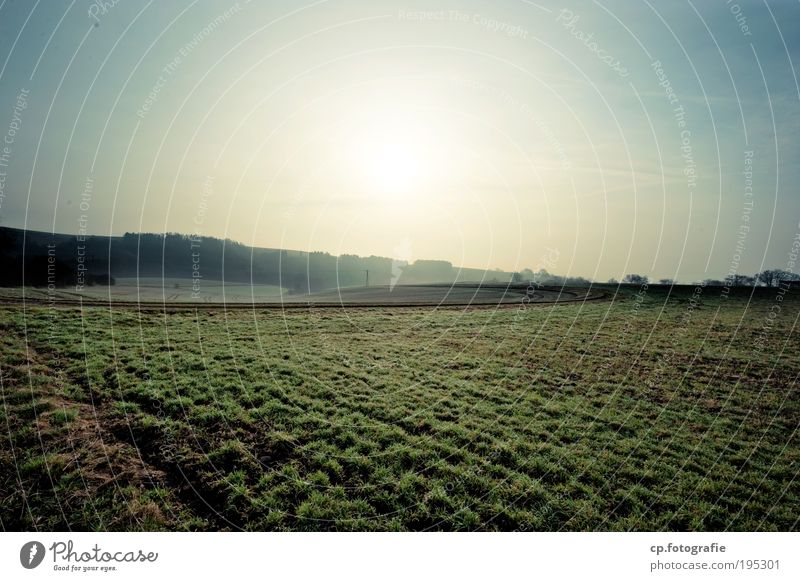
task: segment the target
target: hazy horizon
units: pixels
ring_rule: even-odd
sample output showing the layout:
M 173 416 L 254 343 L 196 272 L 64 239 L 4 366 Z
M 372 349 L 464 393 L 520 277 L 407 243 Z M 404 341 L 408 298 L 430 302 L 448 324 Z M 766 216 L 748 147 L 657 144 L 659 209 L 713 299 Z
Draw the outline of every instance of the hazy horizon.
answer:
M 0 69 L 0 131 L 12 140 L 3 159 L 0 224 L 11 227 L 104 235 L 128 232 L 175 232 L 233 239 L 252 246 L 399 258 L 447 260 L 458 266 L 515 271 L 527 268 L 601 280 L 633 273 L 690 281 L 785 267 L 800 220 L 797 135 L 800 92 L 792 65 L 799 45 L 789 32 L 799 23 L 796 9 L 750 2 L 709 5 L 694 3 L 605 6 L 596 3 L 464 2 L 312 2 L 289 9 L 279 3 L 190 3 L 64 3 L 58 8 L 7 2 L 0 6 L 0 44 L 8 57 Z
M 115 572 L 118 579 L 195 572 L 212 579 L 253 571 L 337 579 L 420 578 L 598 577 L 625 580 L 697 570 L 797 578 L 792 558 L 800 525 L 800 397 L 800 81 L 800 0 L 606 0 L 171 0 L 0 0 L 0 184 L 0 419 L 0 530 L 27 532 L 8 537 L 8 571 Z M 269 533 L 204 550 L 186 532 Z M 420 543 L 416 536 L 368 537 L 373 532 L 437 532 Z M 93 531 L 66 544 L 47 532 Z M 148 532 L 138 545 L 108 532 Z
M 241 241 L 233 238 L 222 239 L 218 237 L 203 235 L 203 237 L 228 242 L 243 244 L 249 248 L 256 250 L 269 250 L 304 253 L 327 252 L 323 250 L 269 247 L 248 245 Z M 367 255 L 349 254 L 345 253 L 339 254 L 327 253 L 337 259 L 346 256 L 356 256 L 360 258 L 388 258 L 412 265 L 415 261 L 427 262 L 425 261 L 436 262 L 444 260 L 438 257 L 417 257 L 407 261 L 397 256 Z M 469 264 L 450 263 L 455 270 L 483 270 L 488 273 L 493 272 L 512 273 L 534 269 L 524 266 L 516 270 L 507 271 L 500 268 L 484 267 L 476 267 Z M 127 235 L 142 236 L 166 236 L 170 235 L 191 236 L 190 234 L 178 232 L 123 232 L 112 236 L 116 238 L 122 238 Z M 675 284 L 693 285 L 708 281 L 715 281 L 724 282 L 725 276 L 709 276 L 704 279 L 669 279 Z M 572 273 L 570 277 L 585 279 L 595 284 L 614 283 L 621 282 L 625 275 L 620 276 L 618 281 L 614 276 L 607 279 L 590 279 L 579 273 Z M 548 270 L 544 263 L 536 272 L 545 271 L 557 277 L 567 277 L 560 272 Z M 53 235 L 73 237 L 79 236 L 78 232 L 54 232 Z M 95 236 L 104 237 L 109 235 L 86 233 L 84 239 Z M 759 272 L 739 272 L 739 274 L 748 276 L 757 275 Z M 654 284 L 658 283 L 659 278 L 650 277 L 649 284 Z M 28 230 L 28 232 L 45 233 L 53 233 L 48 231 L 36 231 Z M 636 275 L 641 274 L 632 271 L 624 273 Z M 767 265 L 764 270 L 773 269 Z M 403 284 L 399 279 L 397 284 Z

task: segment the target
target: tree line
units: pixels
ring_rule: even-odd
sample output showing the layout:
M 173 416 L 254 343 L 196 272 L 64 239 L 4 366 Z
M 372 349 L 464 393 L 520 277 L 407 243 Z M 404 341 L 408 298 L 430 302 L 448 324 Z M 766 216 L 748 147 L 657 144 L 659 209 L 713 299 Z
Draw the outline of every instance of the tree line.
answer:
M 593 283 L 585 277 L 555 275 L 542 268 L 537 271 L 526 269 L 516 272 L 456 267 L 445 260 L 417 260 L 412 263 L 380 256 L 334 255 L 324 252 L 310 252 L 252 247 L 233 240 L 208 237 L 194 237 L 177 233 L 127 233 L 122 236 L 77 236 L 0 227 L 0 286 L 46 286 L 69 287 L 78 283 L 103 285 L 113 284 L 117 278 L 138 277 L 158 277 L 182 279 L 201 278 L 234 282 L 275 285 L 296 293 L 309 293 L 321 290 L 366 285 L 368 276 L 370 285 L 416 284 L 469 282 L 531 284 L 554 286 L 585 286 Z M 733 275 L 722 280 L 706 279 L 708 286 L 779 286 L 783 281 L 800 281 L 800 276 L 784 270 L 768 269 L 751 276 Z M 622 278 L 625 284 L 648 284 L 648 276 L 631 273 Z M 675 280 L 663 278 L 657 284 L 675 284 Z M 619 284 L 614 278 L 607 283 Z
M 702 282 L 707 286 L 725 286 L 748 287 L 756 286 L 769 287 L 777 287 L 786 282 L 793 282 L 800 281 L 800 274 L 780 269 L 767 269 L 752 275 L 745 275 L 735 274 L 726 276 L 724 279 L 704 279 Z M 634 274 L 626 274 L 621 283 L 641 285 L 650 283 L 649 279 L 646 275 Z M 661 278 L 656 282 L 661 285 L 672 285 L 676 284 L 675 280 L 670 278 Z M 612 278 L 607 282 L 610 284 L 618 284 L 617 280 Z
M 86 284 L 114 284 L 116 279 L 134 277 L 195 278 L 280 286 L 294 293 L 308 293 L 326 289 L 366 285 L 368 276 L 370 285 L 443 283 L 479 281 L 505 283 L 511 281 L 512 273 L 505 271 L 459 268 L 443 260 L 418 260 L 412 263 L 379 256 L 364 257 L 348 254 L 337 256 L 324 252 L 311 252 L 251 247 L 233 240 L 208 237 L 194 237 L 177 233 L 156 234 L 148 233 L 127 233 L 122 236 L 92 236 L 82 237 L 0 227 L 0 286 L 74 286 L 84 277 Z

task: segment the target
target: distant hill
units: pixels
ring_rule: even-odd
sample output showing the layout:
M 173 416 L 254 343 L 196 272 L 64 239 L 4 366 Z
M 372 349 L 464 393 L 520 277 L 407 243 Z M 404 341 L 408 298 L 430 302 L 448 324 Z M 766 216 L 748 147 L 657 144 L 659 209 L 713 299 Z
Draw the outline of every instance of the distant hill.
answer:
M 96 284 L 113 284 L 114 278 L 131 277 L 200 278 L 282 286 L 293 292 L 313 292 L 333 288 L 364 285 L 367 269 L 371 285 L 441 283 L 480 281 L 510 282 L 514 273 L 493 270 L 461 269 L 444 260 L 418 260 L 410 264 L 385 257 L 345 255 L 335 256 L 327 253 L 251 247 L 235 241 L 208 237 L 195 238 L 180 234 L 127 233 L 122 236 L 78 236 L 0 227 L 0 286 L 35 286 L 78 287 Z

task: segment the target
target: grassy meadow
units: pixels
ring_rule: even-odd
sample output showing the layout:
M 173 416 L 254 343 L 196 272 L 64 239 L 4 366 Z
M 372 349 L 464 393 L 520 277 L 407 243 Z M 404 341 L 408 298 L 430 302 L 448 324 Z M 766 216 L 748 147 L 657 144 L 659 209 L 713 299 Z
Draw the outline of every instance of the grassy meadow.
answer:
M 571 304 L 476 309 L 372 308 L 344 309 L 149 311 L 130 309 L 0 306 L 0 524 L 3 530 L 641 530 L 797 530 L 800 513 L 800 450 L 798 446 L 800 350 L 795 327 L 800 305 L 792 293 L 722 298 L 719 289 L 679 289 L 670 295 L 653 286 L 645 292 L 630 287 L 614 299 Z

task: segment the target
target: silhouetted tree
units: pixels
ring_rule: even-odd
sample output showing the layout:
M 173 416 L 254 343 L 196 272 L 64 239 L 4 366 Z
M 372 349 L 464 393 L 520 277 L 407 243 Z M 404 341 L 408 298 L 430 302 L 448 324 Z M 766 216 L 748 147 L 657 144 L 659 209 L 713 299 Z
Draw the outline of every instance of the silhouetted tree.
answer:
M 728 275 L 725 279 L 725 284 L 729 286 L 754 286 L 756 279 L 754 276 L 741 275 L 735 274 L 733 275 Z
M 649 280 L 647 276 L 643 275 L 635 274 L 627 274 L 623 279 L 623 283 L 640 285 L 647 284 Z
M 769 287 L 776 287 L 780 285 L 782 281 L 787 281 L 800 280 L 800 275 L 779 269 L 769 269 L 761 272 L 756 275 L 755 276 L 758 282 Z

